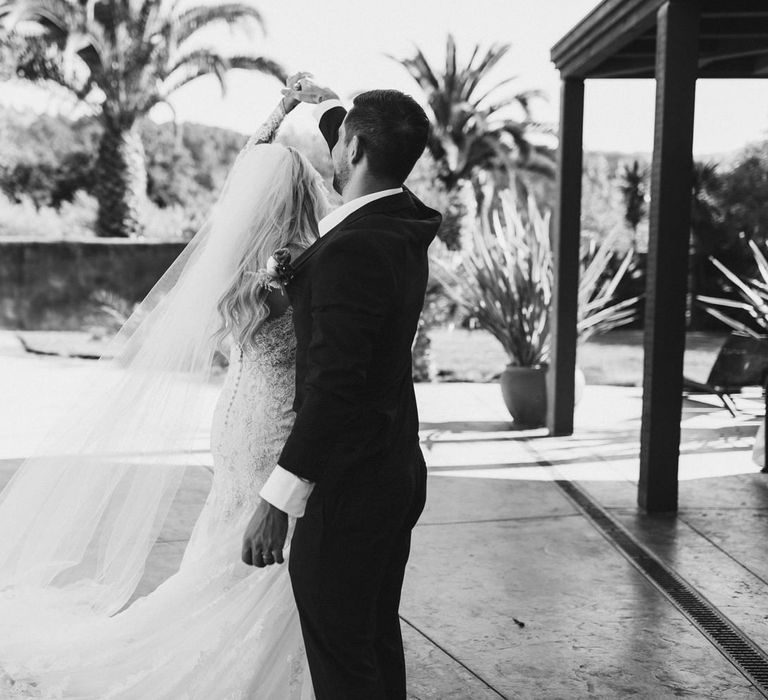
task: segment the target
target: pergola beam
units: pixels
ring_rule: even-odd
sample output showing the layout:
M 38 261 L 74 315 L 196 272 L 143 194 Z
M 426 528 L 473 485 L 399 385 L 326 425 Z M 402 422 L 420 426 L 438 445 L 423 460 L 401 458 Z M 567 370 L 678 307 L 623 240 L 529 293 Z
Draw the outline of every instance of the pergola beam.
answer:
M 579 27 L 577 32 L 569 34 L 552 48 L 552 57 L 564 77 L 587 77 L 592 70 L 618 51 L 653 27 L 656 9 L 662 4 L 664 0 L 606 0 L 588 15 Z
M 700 10 L 700 0 L 671 0 L 659 9 L 657 23 L 656 90 L 656 114 L 652 171 L 646 294 L 643 396 L 638 504 L 649 512 L 675 511 L 677 507 L 679 450 L 682 412 L 683 366 L 686 331 L 685 316 L 689 241 L 695 87 L 698 71 L 698 34 Z
M 768 34 L 758 39 L 730 39 L 719 40 L 699 38 L 698 77 L 718 77 L 706 75 L 711 68 L 716 75 L 719 64 L 737 59 L 766 56 L 768 52 Z M 635 42 L 593 70 L 591 78 L 650 78 L 655 76 L 656 67 L 655 56 L 650 47 L 645 51 L 641 51 Z M 737 63 L 736 65 L 743 70 L 744 63 Z
M 768 76 L 768 56 L 764 56 L 756 59 L 754 65 L 754 72 L 757 77 L 764 77 Z

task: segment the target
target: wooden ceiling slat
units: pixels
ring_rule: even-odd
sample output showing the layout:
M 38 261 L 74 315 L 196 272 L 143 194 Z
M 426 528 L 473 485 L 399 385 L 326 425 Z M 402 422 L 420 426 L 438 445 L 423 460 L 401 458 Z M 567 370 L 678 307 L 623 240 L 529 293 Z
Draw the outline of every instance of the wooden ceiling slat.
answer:
M 702 15 L 705 17 L 758 17 L 766 15 L 768 8 L 763 0 L 702 0 Z
M 764 16 L 751 18 L 720 17 L 716 18 L 709 18 L 703 15 L 700 25 L 700 36 L 708 34 L 714 34 L 720 36 L 731 34 L 740 36 L 750 34 L 768 34 L 768 10 Z

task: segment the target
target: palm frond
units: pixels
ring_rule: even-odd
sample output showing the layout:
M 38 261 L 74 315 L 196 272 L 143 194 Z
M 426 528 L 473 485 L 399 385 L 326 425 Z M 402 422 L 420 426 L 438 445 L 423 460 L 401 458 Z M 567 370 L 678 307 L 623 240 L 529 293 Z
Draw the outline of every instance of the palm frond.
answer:
M 230 67 L 229 60 L 217 52 L 207 49 L 200 48 L 178 56 L 169 71 L 169 78 L 164 82 L 163 96 L 167 97 L 174 90 L 191 81 L 190 76 L 195 75 L 199 77 L 205 75 L 214 75 L 217 79 L 224 95 L 227 87 L 226 74 Z
M 220 4 L 194 6 L 182 12 L 175 21 L 174 35 L 179 46 L 203 28 L 216 24 L 222 24 L 232 28 L 236 28 L 246 30 L 250 27 L 257 27 L 263 31 L 265 27 L 263 15 L 257 8 L 249 4 L 234 2 L 227 2 Z
M 284 80 L 285 72 L 277 62 L 265 56 L 251 55 L 228 57 L 216 47 L 184 48 L 185 43 L 204 27 L 219 23 L 232 27 L 264 27 L 263 15 L 255 6 L 241 2 L 190 6 L 179 0 L 65 0 L 16 0 L 0 3 L 0 24 L 6 31 L 22 22 L 39 26 L 43 34 L 36 51 L 28 50 L 28 60 L 17 71 L 21 77 L 38 80 L 51 80 L 68 88 L 80 98 L 86 97 L 97 87 L 104 96 L 100 110 L 113 116 L 123 113 L 122 121 L 131 122 L 179 87 L 205 75 L 215 75 L 224 91 L 226 87 L 226 72 L 233 68 L 259 71 Z
M 3 28 L 7 31 L 11 30 L 22 22 L 34 22 L 50 33 L 55 34 L 56 40 L 61 40 L 72 27 L 83 25 L 85 17 L 81 7 L 66 0 L 17 0 L 13 2 L 0 3 L 0 16 L 3 20 Z
M 495 44 L 487 49 L 486 53 L 482 58 L 477 65 L 468 70 L 464 79 L 464 85 L 462 98 L 469 101 L 479 84 L 509 51 L 511 48 L 511 44 Z
M 532 144 L 532 136 L 538 133 L 540 126 L 530 120 L 530 102 L 542 94 L 536 91 L 524 91 L 516 95 L 499 96 L 491 103 L 490 96 L 497 96 L 499 88 L 509 85 L 515 78 L 508 77 L 497 82 L 480 94 L 479 85 L 489 80 L 492 71 L 510 50 L 509 44 L 494 44 L 484 49 L 475 44 L 468 62 L 462 64 L 457 57 L 457 43 L 451 34 L 446 37 L 444 66 L 441 71 L 435 70 L 419 47 L 415 47 L 413 54 L 406 58 L 392 58 L 401 64 L 422 90 L 431 113 L 432 133 L 428 142 L 428 151 L 436 163 L 439 181 L 449 189 L 474 178 L 480 171 L 507 177 L 520 169 L 550 175 L 554 172 L 554 162 L 548 149 Z M 519 121 L 501 118 L 501 110 L 517 106 L 524 117 Z
M 264 74 L 273 76 L 282 82 L 287 81 L 288 76 L 282 65 L 271 59 L 258 55 L 243 55 L 228 56 L 229 65 L 231 69 L 240 69 L 259 72 Z

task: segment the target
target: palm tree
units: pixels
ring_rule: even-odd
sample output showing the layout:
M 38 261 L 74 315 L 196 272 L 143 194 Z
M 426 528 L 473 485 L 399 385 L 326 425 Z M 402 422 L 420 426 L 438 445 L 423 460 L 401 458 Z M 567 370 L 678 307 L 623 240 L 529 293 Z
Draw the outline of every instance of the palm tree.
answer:
M 622 181 L 620 187 L 625 202 L 625 220 L 632 229 L 633 233 L 632 246 L 635 251 L 637 243 L 636 239 L 638 226 L 645 216 L 647 212 L 646 196 L 647 192 L 647 170 L 641 167 L 638 160 L 635 160 L 632 167 L 625 165 L 621 178 Z
M 173 92 L 201 76 L 213 75 L 225 91 L 227 71 L 237 68 L 262 72 L 283 79 L 284 71 L 275 61 L 252 52 L 229 54 L 201 40 L 201 32 L 218 25 L 244 29 L 264 28 L 262 16 L 254 6 L 238 2 L 204 5 L 187 4 L 179 0 L 0 0 L 0 34 L 6 47 L 14 47 L 16 75 L 26 80 L 54 82 L 95 107 L 103 130 L 98 154 L 96 195 L 99 202 L 96 233 L 101 236 L 127 236 L 141 232 L 139 208 L 146 191 L 145 155 L 139 133 L 139 123 L 155 105 L 166 103 Z
M 489 173 L 502 179 L 501 185 L 517 169 L 529 170 L 551 174 L 553 170 L 553 155 L 543 148 L 534 146 L 528 138 L 535 132 L 547 132 L 546 128 L 533 121 L 530 110 L 530 101 L 542 95 L 537 91 L 526 91 L 498 98 L 498 90 L 515 80 L 509 77 L 488 87 L 487 81 L 492 70 L 511 48 L 509 44 L 495 44 L 484 50 L 477 44 L 465 66 L 457 63 L 455 38 L 447 36 L 445 69 L 441 71 L 433 68 L 417 46 L 414 57 L 402 59 L 391 57 L 403 66 L 417 83 L 425 96 L 433 128 L 426 148 L 437 166 L 436 178 L 448 194 L 449 202 L 439 236 L 452 250 L 460 247 L 462 228 L 472 217 L 474 194 L 470 187 L 479 173 Z

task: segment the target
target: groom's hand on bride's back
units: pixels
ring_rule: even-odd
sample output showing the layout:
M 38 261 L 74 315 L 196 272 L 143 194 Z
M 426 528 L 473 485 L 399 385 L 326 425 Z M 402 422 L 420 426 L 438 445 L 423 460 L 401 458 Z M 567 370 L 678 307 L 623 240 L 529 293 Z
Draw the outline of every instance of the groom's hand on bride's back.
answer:
M 312 104 L 316 104 L 331 99 L 338 99 L 338 94 L 329 88 L 318 84 L 314 81 L 310 73 L 304 72 L 293 74 L 286 82 L 286 87 L 281 91 L 284 98 L 290 104 L 302 102 Z
M 283 550 L 287 536 L 288 524 L 288 515 L 266 501 L 262 499 L 248 524 L 244 535 L 242 549 L 242 561 L 246 564 L 261 568 L 277 563 L 281 565 L 284 561 Z

